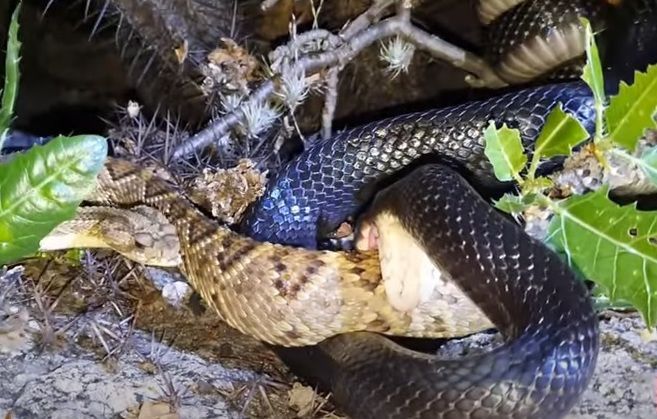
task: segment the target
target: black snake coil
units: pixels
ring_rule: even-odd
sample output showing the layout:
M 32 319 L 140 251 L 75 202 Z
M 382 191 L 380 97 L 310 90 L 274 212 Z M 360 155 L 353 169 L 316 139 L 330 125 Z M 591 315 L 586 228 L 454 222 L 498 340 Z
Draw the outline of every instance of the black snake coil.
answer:
M 586 386 L 593 372 L 598 352 L 598 321 L 584 285 L 558 256 L 530 237 L 516 224 L 495 211 L 454 170 L 442 165 L 425 165 L 377 196 L 377 211 L 388 211 L 395 215 L 440 269 L 446 271 L 499 328 L 508 341 L 506 345 L 487 353 L 458 360 L 445 360 L 406 349 L 377 334 L 359 333 L 338 336 L 321 344 L 314 357 L 305 361 L 312 371 L 320 371 L 321 378 L 331 386 L 335 398 L 353 418 L 425 418 L 558 417 L 568 412 Z

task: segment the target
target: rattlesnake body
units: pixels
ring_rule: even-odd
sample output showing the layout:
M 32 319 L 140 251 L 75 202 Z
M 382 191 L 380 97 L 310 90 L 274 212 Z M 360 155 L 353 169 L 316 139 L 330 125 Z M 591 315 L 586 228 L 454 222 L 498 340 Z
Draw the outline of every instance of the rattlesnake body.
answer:
M 193 287 L 224 321 L 242 332 L 272 344 L 290 346 L 312 345 L 337 334 L 358 331 L 370 331 L 396 335 L 435 337 L 460 336 L 492 327 L 490 320 L 446 277 L 440 278 L 430 297 L 413 309 L 402 312 L 392 307 L 387 298 L 376 252 L 338 252 L 311 250 L 259 242 L 236 233 L 204 215 L 168 182 L 126 160 L 110 158 L 100 174 L 96 193 L 87 200 L 107 207 L 81 208 L 76 218 L 61 225 L 41 242 L 42 251 L 74 247 L 105 247 L 112 248 L 138 261 L 155 265 L 170 266 L 177 264 L 178 244 L 182 260 L 181 269 Z M 178 242 L 161 240 L 171 235 L 171 227 L 177 232 Z M 170 221 L 157 223 L 158 213 Z M 126 237 L 129 230 L 134 232 L 132 241 Z M 126 207 L 138 212 L 126 212 Z M 152 222 L 144 219 L 144 212 Z M 154 238 L 146 236 L 150 230 Z M 140 208 L 147 205 L 151 211 Z

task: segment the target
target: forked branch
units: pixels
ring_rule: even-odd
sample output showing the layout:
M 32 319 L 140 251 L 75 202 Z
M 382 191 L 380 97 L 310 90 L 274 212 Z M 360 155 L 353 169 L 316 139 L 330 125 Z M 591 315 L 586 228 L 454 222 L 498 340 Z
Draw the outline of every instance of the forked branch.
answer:
M 329 91 L 334 87 L 338 72 L 362 51 L 376 42 L 389 37 L 398 36 L 435 57 L 467 72 L 466 80 L 472 87 L 501 87 L 507 85 L 483 59 L 413 25 L 410 19 L 411 6 L 409 0 L 376 0 L 369 9 L 355 19 L 336 35 L 321 29 L 312 30 L 295 36 L 285 45 L 272 52 L 271 56 L 285 56 L 294 58 L 290 65 L 281 66 L 272 78 L 262 83 L 244 102 L 261 103 L 277 91 L 280 82 L 287 74 L 304 74 L 308 77 L 321 73 L 329 75 L 327 99 L 323 117 L 323 131 L 325 136 L 330 130 L 330 124 L 326 121 L 332 119 L 334 92 Z M 244 118 L 244 106 L 240 106 L 211 123 L 184 143 L 178 146 L 172 157 L 177 160 L 192 154 L 224 136 Z M 299 54 L 299 45 L 311 40 L 324 40 L 328 45 L 328 50 L 311 55 Z M 390 9 L 392 5 L 397 5 L 396 13 Z M 392 13 L 392 16 L 382 19 Z

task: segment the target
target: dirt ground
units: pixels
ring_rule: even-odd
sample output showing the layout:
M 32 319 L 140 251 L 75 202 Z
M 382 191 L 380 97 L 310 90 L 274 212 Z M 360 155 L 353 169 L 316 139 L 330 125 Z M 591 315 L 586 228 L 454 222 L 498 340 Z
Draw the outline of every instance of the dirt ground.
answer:
M 21 419 L 86 417 L 91 418 L 320 418 L 343 417 L 330 405 L 330 397 L 317 394 L 294 377 L 268 348 L 221 323 L 211 312 L 205 312 L 194 298 L 182 297 L 185 286 L 176 275 L 154 269 L 143 271 L 118 258 L 93 259 L 88 254 L 85 262 L 74 268 L 64 262 L 40 260 L 5 272 L 0 279 L 0 289 L 4 290 L 0 304 L 0 417 Z M 643 322 L 636 314 L 602 313 L 602 346 L 595 375 L 589 387 L 568 418 L 647 418 L 656 416 L 657 342 L 643 338 Z M 443 355 L 463 355 L 484 349 L 491 342 L 490 335 L 479 335 L 449 342 L 438 351 Z

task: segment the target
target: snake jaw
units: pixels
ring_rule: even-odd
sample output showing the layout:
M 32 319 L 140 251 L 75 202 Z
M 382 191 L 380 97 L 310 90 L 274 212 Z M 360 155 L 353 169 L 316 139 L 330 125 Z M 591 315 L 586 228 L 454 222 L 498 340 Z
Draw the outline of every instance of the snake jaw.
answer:
M 388 301 L 393 308 L 402 312 L 409 312 L 417 308 L 420 304 L 429 300 L 441 276 L 441 272 L 433 263 L 415 240 L 402 226 L 397 218 L 386 212 L 382 212 L 370 219 L 363 219 L 360 223 L 356 236 L 355 243 L 356 249 L 361 251 L 378 249 L 381 268 L 382 277 Z
M 162 213 L 148 206 L 138 206 L 129 210 L 107 207 L 79 207 L 75 218 L 62 223 L 40 241 L 40 251 L 61 250 L 75 248 L 99 248 L 112 249 L 130 260 L 144 265 L 164 267 L 179 267 L 182 263 L 180 244 L 175 228 Z
M 361 251 L 375 250 L 379 248 L 379 233 L 373 221 L 367 220 L 362 220 L 359 224 L 355 232 L 354 241 L 354 246 L 356 250 Z

